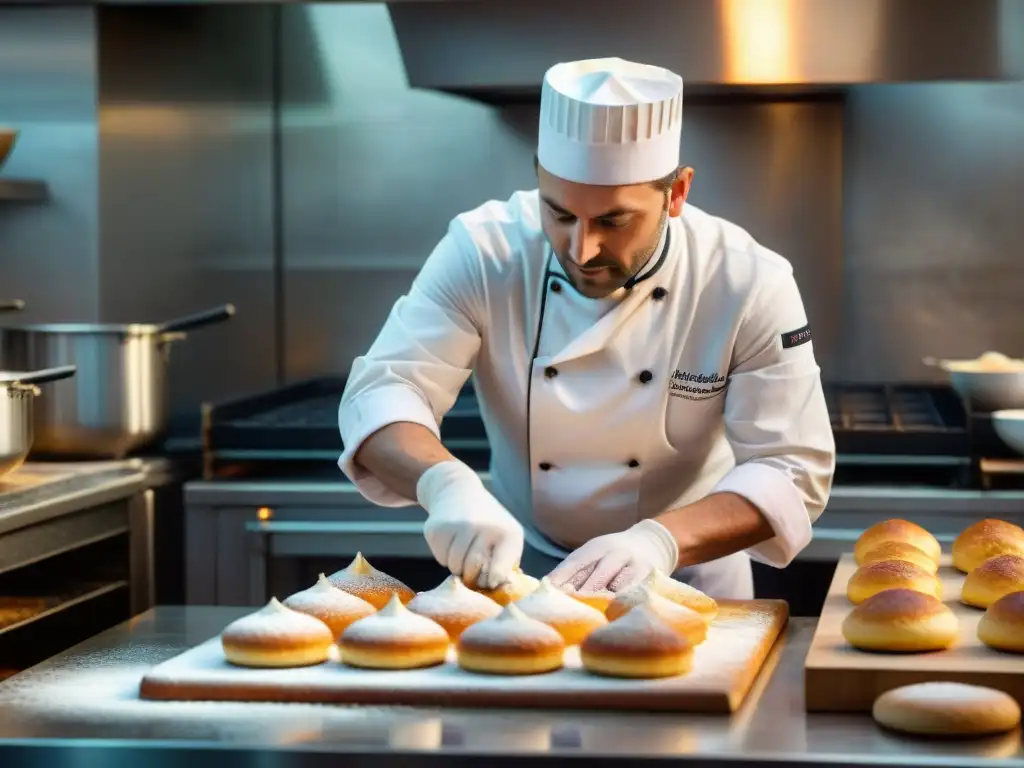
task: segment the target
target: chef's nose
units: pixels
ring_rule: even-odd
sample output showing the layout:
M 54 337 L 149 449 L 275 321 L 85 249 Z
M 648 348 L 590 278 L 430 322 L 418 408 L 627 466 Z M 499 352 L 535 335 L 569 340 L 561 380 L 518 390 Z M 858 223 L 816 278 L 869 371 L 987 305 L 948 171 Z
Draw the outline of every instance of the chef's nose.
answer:
M 570 255 L 574 262 L 580 266 L 585 266 L 599 255 L 601 248 L 601 243 L 598 234 L 589 230 L 582 221 L 577 221 L 572 233 Z

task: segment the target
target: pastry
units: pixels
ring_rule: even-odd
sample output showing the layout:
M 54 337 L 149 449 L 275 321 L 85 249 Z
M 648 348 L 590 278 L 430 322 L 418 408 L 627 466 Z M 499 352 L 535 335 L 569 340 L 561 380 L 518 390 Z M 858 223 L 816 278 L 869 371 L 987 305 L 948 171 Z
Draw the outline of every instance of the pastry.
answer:
M 968 573 L 985 561 L 998 555 L 1007 554 L 1024 555 L 1024 529 L 1011 523 L 994 519 L 984 519 L 963 530 L 954 541 L 952 549 L 953 565 L 960 571 Z
M 431 619 L 412 612 L 403 605 L 398 593 L 394 593 L 386 605 L 377 612 L 350 625 L 340 637 L 341 661 L 350 666 L 375 669 L 410 669 L 440 665 L 445 661 L 450 641 L 444 629 Z
M 488 597 L 496 602 L 501 606 L 505 606 L 522 598 L 534 591 L 539 584 L 538 580 L 524 573 L 517 567 L 505 583 L 493 589 L 487 590 L 474 587 L 470 588 Z
M 856 648 L 868 651 L 895 652 L 919 652 L 943 650 L 953 646 L 959 635 L 959 622 L 949 607 L 933 596 L 912 589 L 888 589 L 870 597 L 851 611 L 843 622 L 842 631 L 844 638 Z
M 306 590 L 293 594 L 284 600 L 283 604 L 292 609 L 319 619 L 330 628 L 334 637 L 338 638 L 350 624 L 375 612 L 375 607 L 362 599 L 337 588 L 328 581 L 324 574 L 320 574 L 316 584 Z
M 485 619 L 492 618 L 501 612 L 501 606 L 489 598 L 467 588 L 457 576 L 450 575 L 442 584 L 432 590 L 420 593 L 407 604 L 408 610 L 433 620 L 445 629 L 450 639 L 456 640 L 468 626 Z
M 414 591 L 398 580 L 374 568 L 363 556 L 360 551 L 347 567 L 331 575 L 329 580 L 333 586 L 361 598 L 378 609 L 387 604 L 393 594 L 397 594 L 403 603 L 408 603 L 415 595 Z
M 653 569 L 647 577 L 640 582 L 617 594 L 616 601 L 609 606 L 606 613 L 609 620 L 614 620 L 625 614 L 637 596 L 634 592 L 641 593 L 643 587 L 648 587 L 658 594 L 673 602 L 699 612 L 709 624 L 718 613 L 718 606 L 715 600 L 693 587 L 668 576 L 658 569 Z
M 967 574 L 962 590 L 961 603 L 982 608 L 987 608 L 1005 595 L 1024 590 L 1024 556 L 1009 554 L 990 558 Z
M 618 595 L 613 605 L 615 618 L 625 615 L 638 605 L 647 605 L 657 613 L 663 620 L 677 631 L 693 646 L 700 645 L 706 638 L 709 624 L 704 617 L 695 610 L 671 601 L 657 593 L 649 586 L 641 584 L 638 589 L 626 591 Z
M 524 614 L 551 626 L 561 634 L 567 646 L 577 645 L 596 628 L 606 625 L 608 621 L 603 613 L 571 597 L 551 584 L 545 576 L 533 592 L 515 603 Z
M 315 665 L 327 661 L 335 639 L 329 627 L 318 619 L 287 607 L 273 597 L 266 606 L 257 612 L 241 617 L 227 626 L 221 634 L 221 642 L 226 659 L 232 664 L 248 667 L 274 667 L 283 668 Z
M 669 625 L 650 604 L 641 604 L 614 621 L 593 631 L 582 643 L 580 649 L 583 666 L 592 673 L 605 676 L 646 679 L 669 677 L 686 673 L 692 668 L 693 646 L 678 632 Z
M 882 561 L 861 566 L 850 578 L 847 585 L 847 597 L 853 604 L 860 604 L 870 597 L 883 591 L 898 588 L 912 589 L 942 599 L 942 587 L 939 579 L 918 566 L 906 561 Z
M 980 641 L 991 648 L 1012 653 L 1024 653 L 1024 591 L 1006 595 L 989 606 L 978 625 L 977 636 Z
M 879 724 L 891 729 L 911 734 L 945 736 L 980 736 L 1001 733 L 1014 729 L 1020 723 L 1021 711 L 1016 701 L 1007 693 L 990 688 L 953 682 L 926 682 L 892 689 L 878 697 L 873 706 L 872 715 Z
M 458 664 L 461 668 L 472 672 L 509 675 L 524 675 L 544 673 L 556 670 L 563 666 L 565 642 L 560 633 L 543 622 L 530 618 L 519 609 L 516 604 L 509 604 L 498 616 L 474 624 L 463 632 L 457 643 Z
M 902 542 L 916 547 L 938 564 L 941 557 L 941 547 L 937 539 L 929 532 L 918 524 L 902 519 L 889 519 L 867 528 L 859 537 L 855 544 L 854 555 L 858 565 L 864 564 L 864 555 L 879 545 L 890 542 Z
M 863 553 L 858 565 L 868 565 L 876 562 L 893 561 L 909 562 L 915 565 L 931 574 L 937 574 L 939 563 L 918 547 L 901 541 L 889 541 L 877 545 Z
M 582 592 L 578 591 L 571 585 L 565 585 L 562 588 L 567 594 L 575 599 L 592 607 L 604 613 L 616 596 L 614 592 L 606 590 Z

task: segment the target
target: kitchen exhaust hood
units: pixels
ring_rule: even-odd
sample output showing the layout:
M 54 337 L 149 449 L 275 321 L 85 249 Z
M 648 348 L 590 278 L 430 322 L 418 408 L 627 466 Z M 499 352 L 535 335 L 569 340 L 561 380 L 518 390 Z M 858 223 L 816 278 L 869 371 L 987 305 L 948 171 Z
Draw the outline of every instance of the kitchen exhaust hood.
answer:
M 683 77 L 689 93 L 741 89 L 819 90 L 867 83 L 1024 80 L 1024 0 L 437 0 L 395 1 L 388 4 L 410 85 L 491 100 L 517 96 L 536 97 L 545 69 L 556 62 L 591 57 L 617 56 L 671 68 Z

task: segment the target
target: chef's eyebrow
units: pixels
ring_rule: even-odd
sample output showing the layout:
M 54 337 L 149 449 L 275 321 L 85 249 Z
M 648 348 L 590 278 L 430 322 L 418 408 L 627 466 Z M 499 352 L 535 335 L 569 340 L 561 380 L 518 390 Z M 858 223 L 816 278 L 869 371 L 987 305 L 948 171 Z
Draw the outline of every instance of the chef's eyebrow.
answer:
M 608 211 L 592 218 L 599 219 L 609 219 L 629 214 L 638 213 L 633 209 L 623 207 L 619 207 Z M 557 213 L 562 215 L 575 217 L 576 215 L 558 204 L 546 196 L 542 196 L 542 199 L 547 206 Z

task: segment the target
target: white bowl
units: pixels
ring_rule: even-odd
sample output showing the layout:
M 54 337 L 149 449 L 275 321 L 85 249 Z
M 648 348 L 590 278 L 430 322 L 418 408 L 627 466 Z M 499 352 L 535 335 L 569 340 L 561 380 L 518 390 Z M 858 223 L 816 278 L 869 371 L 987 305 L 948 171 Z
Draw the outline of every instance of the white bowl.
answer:
M 1024 409 L 1009 409 L 992 412 L 991 416 L 994 430 L 1004 443 L 1019 454 L 1024 455 Z

